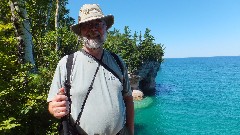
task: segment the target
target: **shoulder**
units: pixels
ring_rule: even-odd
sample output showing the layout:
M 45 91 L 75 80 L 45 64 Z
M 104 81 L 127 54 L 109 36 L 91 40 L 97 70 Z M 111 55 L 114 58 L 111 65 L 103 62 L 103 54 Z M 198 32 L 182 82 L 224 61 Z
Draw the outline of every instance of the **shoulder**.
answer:
M 69 56 L 71 55 L 73 59 L 77 57 L 77 55 L 78 57 L 81 52 L 79 51 L 76 52 L 68 55 L 66 55 L 60 59 L 59 64 L 58 62 L 58 67 L 66 67 L 66 64 Z
M 120 60 L 120 62 L 124 64 L 124 61 L 120 55 L 110 51 L 106 50 L 104 50 L 104 53 L 106 53 L 108 57 L 111 57 L 116 60 Z
M 67 62 L 68 55 L 65 55 L 65 56 L 61 58 L 58 64 L 58 67 L 63 67 L 61 66 L 66 65 L 66 60 Z

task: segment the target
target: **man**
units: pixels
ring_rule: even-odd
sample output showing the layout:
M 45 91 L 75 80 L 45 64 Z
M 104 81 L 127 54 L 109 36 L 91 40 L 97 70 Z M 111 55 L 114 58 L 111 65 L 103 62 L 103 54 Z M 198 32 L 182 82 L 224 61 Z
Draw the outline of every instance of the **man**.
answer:
M 71 29 L 75 33 L 83 40 L 83 49 L 74 53 L 73 61 L 70 79 L 71 87 L 70 93 L 71 97 L 71 113 L 70 115 L 74 122 L 78 119 L 79 114 L 85 98 L 86 100 L 79 122 L 76 122 L 78 127 L 86 133 L 90 135 L 98 134 L 101 135 L 108 135 L 123 134 L 123 129 L 129 129 L 132 135 L 134 132 L 134 111 L 132 93 L 129 82 L 126 66 L 121 58 L 119 60 L 124 66 L 124 72 L 122 73 L 120 66 L 115 58 L 107 50 L 103 49 L 103 44 L 107 37 L 107 30 L 113 25 L 114 21 L 113 15 L 104 16 L 98 4 L 85 4 L 80 10 L 78 24 L 72 26 Z M 68 99 L 64 94 L 64 83 L 66 79 L 66 74 L 67 70 L 66 67 L 67 55 L 60 60 L 56 69 L 48 97 L 49 107 L 49 112 L 55 117 L 59 119 L 68 114 L 69 113 Z M 89 88 L 92 82 L 92 89 L 87 97 L 86 96 L 90 88 Z

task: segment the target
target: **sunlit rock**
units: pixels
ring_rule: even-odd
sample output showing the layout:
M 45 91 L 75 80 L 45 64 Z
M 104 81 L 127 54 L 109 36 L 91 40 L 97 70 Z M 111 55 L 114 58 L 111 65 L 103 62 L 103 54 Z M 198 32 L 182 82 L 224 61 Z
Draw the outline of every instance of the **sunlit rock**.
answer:
M 134 100 L 142 100 L 144 95 L 142 91 L 138 90 L 133 90 L 132 95 Z

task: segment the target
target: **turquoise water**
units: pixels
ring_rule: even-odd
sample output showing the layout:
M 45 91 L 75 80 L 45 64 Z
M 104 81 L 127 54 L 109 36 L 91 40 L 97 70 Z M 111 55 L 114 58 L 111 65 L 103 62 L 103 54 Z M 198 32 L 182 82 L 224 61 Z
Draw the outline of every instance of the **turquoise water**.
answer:
M 238 57 L 220 57 L 198 58 L 173 58 L 165 59 L 165 62 L 161 66 L 161 68 L 156 78 L 156 87 L 157 91 L 155 96 L 149 97 L 140 102 L 135 102 L 135 128 L 136 135 L 240 135 L 240 56 Z

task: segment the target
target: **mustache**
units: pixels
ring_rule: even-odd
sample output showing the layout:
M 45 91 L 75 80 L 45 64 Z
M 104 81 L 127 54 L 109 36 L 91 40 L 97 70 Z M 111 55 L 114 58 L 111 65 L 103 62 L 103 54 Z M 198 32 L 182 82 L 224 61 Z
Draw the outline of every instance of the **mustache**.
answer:
M 88 32 L 86 35 L 86 36 L 89 40 L 90 37 L 90 39 L 95 38 L 101 38 L 101 36 L 99 32 Z

